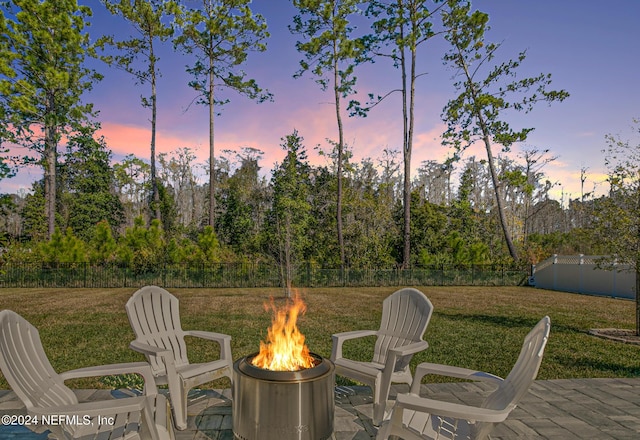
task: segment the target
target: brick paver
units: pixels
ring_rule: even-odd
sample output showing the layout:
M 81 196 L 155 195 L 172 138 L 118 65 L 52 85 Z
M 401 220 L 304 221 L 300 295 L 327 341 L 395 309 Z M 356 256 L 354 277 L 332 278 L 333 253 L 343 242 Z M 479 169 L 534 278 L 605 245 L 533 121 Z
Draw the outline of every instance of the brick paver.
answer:
M 490 437 L 496 440 L 534 439 L 577 440 L 596 438 L 600 440 L 628 440 L 640 438 L 640 378 L 624 379 L 587 379 L 536 381 L 527 395 L 504 423 L 498 424 Z M 188 427 L 186 431 L 176 431 L 176 440 L 233 440 L 230 394 L 228 390 L 204 390 L 193 392 L 190 396 Z M 371 424 L 372 402 L 370 388 L 338 386 L 335 391 L 336 407 L 334 426 L 334 440 L 372 440 L 378 429 Z M 477 405 L 492 388 L 482 383 L 423 384 L 422 393 L 433 398 Z M 0 439 L 13 440 L 27 440 L 46 439 L 46 433 L 34 433 L 21 426 L 0 426 Z M 24 409 L 11 391 L 0 391 L 0 414 L 24 414 Z M 78 392 L 81 398 L 92 400 L 106 395 L 110 391 L 83 390 Z M 390 401 L 399 392 L 408 392 L 406 385 L 392 387 Z

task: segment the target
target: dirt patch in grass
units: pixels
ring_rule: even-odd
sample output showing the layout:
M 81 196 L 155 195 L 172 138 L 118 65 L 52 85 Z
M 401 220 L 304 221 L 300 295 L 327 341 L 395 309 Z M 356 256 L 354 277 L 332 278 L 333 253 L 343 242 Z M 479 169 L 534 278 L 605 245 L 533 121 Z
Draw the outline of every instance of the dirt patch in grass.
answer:
M 592 329 L 587 332 L 591 335 L 606 339 L 623 343 L 631 344 L 636 345 L 640 345 L 640 335 L 637 335 L 635 330 L 622 329 L 608 328 L 606 329 Z

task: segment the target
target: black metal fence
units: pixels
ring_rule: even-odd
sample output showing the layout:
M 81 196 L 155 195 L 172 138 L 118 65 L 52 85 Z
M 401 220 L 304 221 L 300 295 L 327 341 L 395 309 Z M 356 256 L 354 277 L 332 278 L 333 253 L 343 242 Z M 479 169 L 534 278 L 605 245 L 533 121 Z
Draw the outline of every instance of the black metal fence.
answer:
M 94 265 L 86 263 L 25 263 L 21 264 L 7 264 L 0 266 L 0 287 L 28 288 L 45 287 L 105 288 L 128 287 L 140 287 L 146 285 L 159 285 L 172 288 L 278 287 L 282 286 L 280 268 L 276 265 L 264 263 L 169 264 L 165 264 L 143 269 L 119 264 Z M 527 267 L 504 265 L 438 265 L 410 269 L 388 268 L 350 268 L 343 270 L 336 268 L 327 268 L 311 263 L 303 263 L 293 268 L 292 285 L 298 287 L 339 287 L 344 286 L 357 287 L 407 285 L 434 286 L 457 285 L 518 285 L 526 281 L 529 273 Z

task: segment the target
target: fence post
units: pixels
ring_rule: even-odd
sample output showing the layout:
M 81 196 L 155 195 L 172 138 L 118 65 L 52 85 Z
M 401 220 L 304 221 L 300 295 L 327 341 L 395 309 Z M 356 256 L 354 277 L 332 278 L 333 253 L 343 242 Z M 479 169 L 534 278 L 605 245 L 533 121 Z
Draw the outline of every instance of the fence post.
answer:
M 613 270 L 611 270 L 612 276 L 612 290 L 611 294 L 612 296 L 616 296 L 617 284 L 616 275 L 618 271 L 617 271 L 616 267 L 618 263 L 617 264 L 617 259 L 614 259 L 613 264 Z
M 166 287 L 166 261 L 163 261 L 162 268 L 162 286 L 163 288 Z
M 579 264 L 578 268 L 579 272 L 579 280 L 578 289 L 579 293 L 584 293 L 584 254 L 579 254 Z
M 557 272 L 558 256 L 557 254 L 553 254 L 553 266 L 552 264 L 553 270 L 553 290 L 557 290 Z

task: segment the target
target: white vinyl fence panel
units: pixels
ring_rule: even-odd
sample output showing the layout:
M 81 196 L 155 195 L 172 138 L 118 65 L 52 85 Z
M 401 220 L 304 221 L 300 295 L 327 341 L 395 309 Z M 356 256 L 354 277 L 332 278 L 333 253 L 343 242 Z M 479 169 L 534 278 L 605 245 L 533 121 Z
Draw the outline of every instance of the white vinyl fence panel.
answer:
M 618 297 L 622 298 L 635 299 L 635 273 L 629 265 L 619 265 L 613 270 L 605 270 L 597 267 L 597 262 L 602 256 L 586 256 L 582 255 L 572 256 L 563 256 L 555 255 L 533 266 L 532 281 L 536 287 L 545 289 L 572 292 Z

